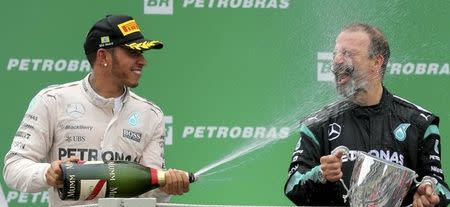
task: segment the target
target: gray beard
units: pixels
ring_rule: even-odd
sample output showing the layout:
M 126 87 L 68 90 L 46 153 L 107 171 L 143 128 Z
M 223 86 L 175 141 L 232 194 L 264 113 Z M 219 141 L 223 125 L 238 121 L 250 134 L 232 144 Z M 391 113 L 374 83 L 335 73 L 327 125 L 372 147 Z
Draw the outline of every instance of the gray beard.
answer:
M 356 91 L 356 86 L 355 81 L 356 80 L 352 79 L 343 85 L 340 85 L 336 86 L 337 92 L 340 95 L 346 98 L 351 98 Z
M 351 99 L 359 92 L 366 91 L 367 89 L 367 84 L 368 86 L 367 80 L 361 81 L 358 82 L 360 83 L 356 83 L 355 78 L 353 78 L 345 84 L 344 85 L 336 86 L 337 92 L 337 93 L 345 98 L 347 98 Z

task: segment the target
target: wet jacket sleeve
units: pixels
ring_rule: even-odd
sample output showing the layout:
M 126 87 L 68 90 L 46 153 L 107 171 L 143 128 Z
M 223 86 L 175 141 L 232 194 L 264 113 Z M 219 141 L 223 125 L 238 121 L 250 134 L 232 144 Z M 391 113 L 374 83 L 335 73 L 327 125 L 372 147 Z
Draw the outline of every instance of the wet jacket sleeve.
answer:
M 288 179 L 285 185 L 285 194 L 291 201 L 297 205 L 342 205 L 344 204 L 342 196 L 343 194 L 342 189 L 337 182 L 321 182 L 319 177 L 320 167 L 320 157 L 322 156 L 323 146 L 322 139 L 315 134 L 306 126 L 302 125 L 300 128 L 300 137 L 293 153 L 292 160 L 289 168 Z
M 450 193 L 448 185 L 445 183 L 444 176 L 441 163 L 440 136 L 438 125 L 439 125 L 439 117 L 433 117 L 430 124 L 426 128 L 425 132 L 423 136 L 419 142 L 419 147 L 418 168 L 419 180 L 421 180 L 423 176 L 427 175 L 436 178 L 438 182 L 436 189 L 440 197 L 440 201 L 439 206 L 447 206 L 450 202 Z
M 159 169 L 165 169 L 165 159 L 164 155 L 165 137 L 164 135 L 165 131 L 165 124 L 164 117 L 163 113 L 159 111 L 154 111 L 152 110 L 148 112 L 151 113 L 151 118 L 155 120 L 150 123 L 156 123 L 149 127 L 149 135 L 150 135 L 148 144 L 145 149 L 143 155 L 142 164 L 145 166 L 154 168 Z M 141 195 L 141 197 L 155 197 L 157 200 L 157 202 L 169 202 L 171 196 L 167 194 L 158 188 Z
M 52 116 L 54 116 L 51 110 L 55 108 L 55 99 L 40 93 L 34 97 L 30 103 L 27 111 L 14 137 L 10 150 L 5 156 L 3 173 L 4 179 L 7 185 L 12 188 L 24 192 L 37 192 L 47 190 L 50 186 L 46 183 L 45 174 L 50 165 L 45 159 L 52 142 L 52 137 L 53 125 L 50 120 L 54 120 Z

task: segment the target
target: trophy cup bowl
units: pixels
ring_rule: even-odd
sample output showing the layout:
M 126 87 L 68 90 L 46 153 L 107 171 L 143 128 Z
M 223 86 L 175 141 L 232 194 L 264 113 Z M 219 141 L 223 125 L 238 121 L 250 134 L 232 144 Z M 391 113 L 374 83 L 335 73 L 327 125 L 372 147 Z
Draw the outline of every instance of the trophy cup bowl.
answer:
M 358 152 L 350 182 L 350 189 L 348 193 L 350 200 L 350 206 L 356 207 L 377 206 L 390 206 L 395 207 L 400 206 L 410 187 L 413 181 L 417 176 L 414 171 L 406 167 L 390 162 L 381 159 L 370 155 L 364 152 Z

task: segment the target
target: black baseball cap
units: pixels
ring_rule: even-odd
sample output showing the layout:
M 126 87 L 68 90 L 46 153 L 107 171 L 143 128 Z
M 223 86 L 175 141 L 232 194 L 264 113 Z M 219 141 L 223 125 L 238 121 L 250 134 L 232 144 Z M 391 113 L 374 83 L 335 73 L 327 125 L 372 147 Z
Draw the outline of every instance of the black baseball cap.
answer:
M 95 23 L 88 33 L 84 45 L 85 55 L 95 52 L 101 48 L 110 48 L 123 45 L 127 47 L 132 50 L 136 50 L 141 51 L 152 49 L 160 49 L 163 47 L 163 43 L 159 41 L 145 39 L 141 32 L 140 28 L 136 22 L 132 17 L 123 15 L 109 15 Z

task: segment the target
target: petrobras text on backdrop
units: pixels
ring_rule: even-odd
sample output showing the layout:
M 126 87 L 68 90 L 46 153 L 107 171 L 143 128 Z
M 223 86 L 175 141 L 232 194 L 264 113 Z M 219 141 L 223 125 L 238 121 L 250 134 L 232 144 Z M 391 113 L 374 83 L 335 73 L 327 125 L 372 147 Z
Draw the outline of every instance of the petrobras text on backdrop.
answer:
M 448 62 L 440 63 L 431 62 L 417 61 L 405 60 L 404 62 L 400 62 L 388 63 L 386 70 L 386 74 L 391 75 L 401 75 L 405 76 L 408 75 L 431 76 L 446 76 L 450 75 L 450 70 Z M 331 71 L 332 63 L 332 52 L 317 52 L 317 81 L 334 81 L 334 76 Z
M 14 190 L 10 190 L 7 192 L 5 191 L 6 202 L 11 203 L 9 204 L 14 203 L 27 204 L 27 206 L 33 206 L 37 205 L 39 206 L 43 206 L 48 203 L 48 192 L 46 191 L 34 193 L 21 192 Z
M 220 9 L 287 9 L 289 6 L 290 0 L 184 0 L 180 1 L 168 0 L 144 0 L 144 14 L 168 15 L 172 15 L 174 12 L 174 3 L 182 3 L 180 7 L 185 8 L 209 9 L 213 8 Z
M 9 58 L 6 68 L 7 71 L 32 72 L 90 72 L 91 68 L 89 63 L 87 60 L 67 59 L 33 58 Z
M 288 137 L 290 133 L 290 128 L 288 127 L 257 126 L 216 126 L 212 125 L 192 126 L 188 125 L 183 127 L 182 135 L 181 138 L 184 139 L 192 138 L 199 139 L 261 139 L 268 139 L 272 138 L 277 139 L 283 139 Z M 173 126 L 173 116 L 165 116 L 165 128 L 166 126 L 165 143 L 167 145 L 172 145 L 174 141 L 173 140 L 173 131 L 175 130 Z

